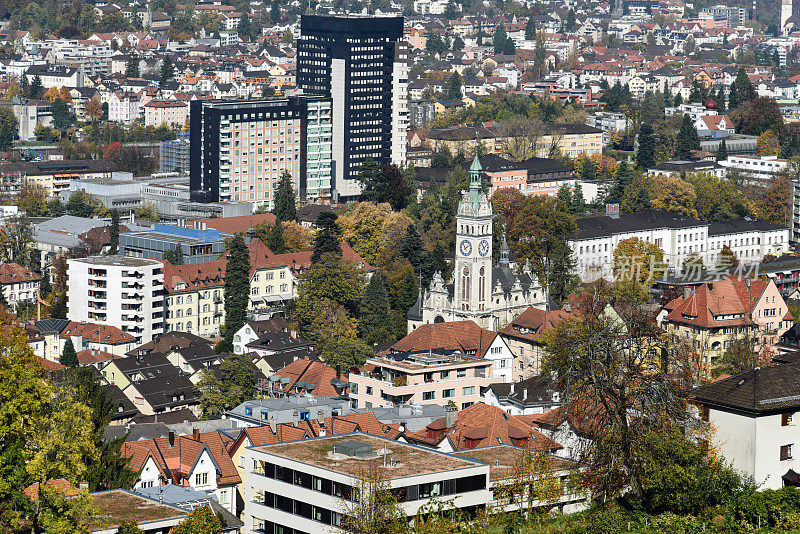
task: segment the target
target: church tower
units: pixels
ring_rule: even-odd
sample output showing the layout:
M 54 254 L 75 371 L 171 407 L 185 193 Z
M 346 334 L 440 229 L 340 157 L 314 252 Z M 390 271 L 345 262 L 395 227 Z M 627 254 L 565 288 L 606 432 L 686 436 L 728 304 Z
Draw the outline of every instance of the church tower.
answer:
M 476 154 L 469 171 L 469 190 L 463 193 L 457 212 L 455 267 L 454 278 L 455 283 L 454 294 L 454 303 L 457 311 L 478 315 L 490 309 L 492 285 L 492 226 L 493 214 L 491 204 L 483 191 L 482 176 L 482 167 Z
M 781 0 L 780 4 L 779 17 L 780 30 L 784 35 L 788 34 L 788 30 L 787 25 L 789 18 L 791 18 L 793 13 L 793 0 Z

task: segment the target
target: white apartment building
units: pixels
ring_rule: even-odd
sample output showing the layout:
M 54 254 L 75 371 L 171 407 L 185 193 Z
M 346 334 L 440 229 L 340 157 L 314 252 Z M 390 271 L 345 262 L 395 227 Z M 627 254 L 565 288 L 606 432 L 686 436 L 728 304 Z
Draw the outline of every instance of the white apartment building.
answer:
M 780 159 L 776 156 L 732 156 L 727 159 L 719 162 L 719 164 L 727 169 L 738 169 L 751 178 L 752 182 L 767 182 L 772 178 L 780 171 L 786 169 L 789 164 L 789 160 Z
M 670 212 L 650 211 L 632 214 L 623 214 L 616 217 L 600 216 L 578 219 L 578 235 L 569 242 L 577 263 L 578 274 L 585 281 L 612 277 L 614 264 L 613 254 L 619 243 L 625 239 L 638 238 L 656 245 L 664 251 L 664 262 L 671 271 L 679 272 L 684 260 L 693 253 L 702 256 L 705 266 L 714 267 L 717 263 L 718 255 L 724 245 L 728 245 L 742 264 L 756 264 L 767 254 L 779 256 L 788 249 L 789 228 L 764 220 L 747 218 L 710 223 Z
M 125 257 L 94 256 L 86 258 L 67 260 L 68 293 L 68 303 L 67 319 L 78 322 L 93 322 L 98 324 L 114 326 L 132 335 L 138 343 L 146 343 L 164 331 L 164 279 L 162 263 L 156 260 Z
M 248 448 L 244 454 L 244 534 L 309 533 L 340 533 L 342 517 L 358 505 L 356 494 L 364 494 L 363 476 L 375 468 L 397 497 L 401 509 L 411 518 L 434 497 L 457 508 L 483 507 L 492 500 L 489 479 L 489 464 L 358 432 Z

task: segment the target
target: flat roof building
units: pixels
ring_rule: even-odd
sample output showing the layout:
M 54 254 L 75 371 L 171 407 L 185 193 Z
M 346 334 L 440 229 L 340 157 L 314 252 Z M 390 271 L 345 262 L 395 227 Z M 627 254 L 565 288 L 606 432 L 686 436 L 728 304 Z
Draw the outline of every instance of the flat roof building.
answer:
M 183 256 L 184 263 L 191 264 L 213 261 L 219 258 L 225 249 L 225 242 L 218 229 L 204 229 L 184 228 L 156 223 L 151 231 L 131 232 L 120 235 L 119 244 L 121 254 L 128 257 L 162 259 L 165 252 L 180 248 Z

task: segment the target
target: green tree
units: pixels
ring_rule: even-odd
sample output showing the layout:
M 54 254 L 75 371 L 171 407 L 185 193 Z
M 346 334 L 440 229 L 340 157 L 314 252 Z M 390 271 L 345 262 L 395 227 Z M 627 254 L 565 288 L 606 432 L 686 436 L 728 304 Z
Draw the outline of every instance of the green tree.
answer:
M 77 358 L 77 354 L 71 339 L 67 339 L 64 346 L 60 359 L 60 363 L 65 366 L 70 367 L 77 367 L 79 363 Z
M 71 113 L 69 104 L 64 100 L 60 98 L 56 98 L 51 104 L 51 110 L 53 119 L 53 123 L 55 127 L 61 130 L 65 130 L 71 125 L 73 118 Z
M 15 115 L 9 106 L 0 106 L 0 150 L 7 150 L 12 147 L 14 141 L 17 136 L 17 120 Z
M 453 0 L 449 0 L 446 6 L 443 14 L 446 19 L 450 20 L 454 20 L 457 16 L 456 6 Z
M 571 204 L 569 209 L 572 214 L 579 217 L 585 214 L 587 207 L 584 195 L 583 195 L 581 183 L 577 182 L 574 188 L 572 198 Z
M 204 370 L 196 387 L 199 394 L 199 400 L 203 410 L 204 417 L 210 419 L 220 418 L 226 412 L 242 403 L 255 397 L 255 368 L 248 355 L 242 354 L 229 353 L 217 370 Z
M 449 77 L 445 86 L 444 95 L 446 99 L 455 100 L 462 98 L 463 94 L 462 93 L 463 80 L 460 74 L 455 70 Z
M 281 254 L 285 252 L 286 246 L 283 230 L 283 225 L 280 220 L 276 220 L 275 224 L 271 228 L 266 241 L 267 246 L 276 254 Z
M 755 90 L 747 75 L 744 66 L 740 66 L 735 80 L 731 88 L 730 105 L 730 109 L 732 110 L 744 103 L 753 100 L 755 97 Z M 734 94 L 735 96 L 735 103 L 734 100 Z
M 556 195 L 558 199 L 562 201 L 567 206 L 571 205 L 572 201 L 572 191 L 568 183 L 565 182 L 558 190 Z
M 633 180 L 633 174 L 629 166 L 626 158 L 624 158 L 618 165 L 614 177 L 614 182 L 607 196 L 607 201 L 620 203 L 623 200 L 625 192 Z
M 183 251 L 181 245 L 177 244 L 174 248 L 163 251 L 162 259 L 169 262 L 173 265 L 183 265 L 185 260 L 184 261 Z
M 144 531 L 140 529 L 137 523 L 133 521 L 123 521 L 119 526 L 116 534 L 144 534 Z
M 443 145 L 439 150 L 436 150 L 431 161 L 431 168 L 445 168 L 451 166 L 453 157 L 451 152 L 447 145 Z
M 109 394 L 105 386 L 101 384 L 98 374 L 91 366 L 78 368 L 72 375 L 72 385 L 78 393 L 78 397 L 83 400 L 91 410 L 92 418 L 93 442 L 99 454 L 98 461 L 93 461 L 89 458 L 86 459 L 87 469 L 86 481 L 88 482 L 90 491 L 100 491 L 119 488 L 131 488 L 139 476 L 129 465 L 130 458 L 121 454 L 121 448 L 125 441 L 125 436 L 121 436 L 115 439 L 106 439 L 104 433 L 105 428 L 111 423 L 113 417 L 117 412 L 118 403 Z
M 536 24 L 534 19 L 531 15 L 526 23 L 525 30 L 525 40 L 535 40 L 537 35 Z
M 338 216 L 333 211 L 322 211 L 318 216 L 316 222 L 317 232 L 314 238 L 314 246 L 311 260 L 313 264 L 321 259 L 323 255 L 331 253 L 341 256 L 342 253 L 340 241 L 341 242 L 342 231 L 337 221 Z
M 42 99 L 45 92 L 40 76 L 37 73 L 34 77 L 30 87 L 30 98 L 35 99 Z
M 216 516 L 208 505 L 197 506 L 184 520 L 183 520 L 171 529 L 171 534 L 222 534 L 222 525 L 218 516 Z
M 160 71 L 159 83 L 162 86 L 173 80 L 175 68 L 171 57 L 168 56 L 163 59 Z
M 320 356 L 324 363 L 329 366 L 334 367 L 338 365 L 343 369 L 348 369 L 352 367 L 359 367 L 365 364 L 367 358 L 374 357 L 374 352 L 364 340 L 356 338 L 330 338 L 322 347 Z M 393 338 L 389 337 L 383 339 L 384 342 Z
M 374 344 L 383 343 L 392 339 L 392 326 L 390 318 L 390 307 L 388 294 L 383 278 L 380 273 L 374 273 L 366 287 L 361 305 L 358 329 L 360 337 L 368 344 Z
M 417 230 L 414 224 L 409 224 L 403 237 L 401 242 L 400 255 L 406 258 L 415 269 L 419 269 L 425 258 L 426 252 L 423 247 L 422 239 Z
M 119 213 L 117 209 L 112 209 L 111 212 L 110 239 L 110 248 L 109 255 L 117 255 L 119 248 L 119 234 L 120 218 Z
M 452 48 L 453 51 L 462 51 L 465 46 L 465 44 L 463 40 L 460 35 L 456 35 L 453 41 Z
M 242 234 L 238 234 L 230 240 L 228 248 L 228 256 L 225 273 L 224 299 L 225 319 L 225 336 L 222 348 L 226 350 L 232 350 L 233 335 L 246 323 L 250 291 L 250 256 Z
M 727 148 L 726 141 L 727 140 L 723 139 L 718 149 L 716 157 L 716 161 L 723 161 L 728 159 L 728 153 Z
M 493 39 L 494 54 L 502 54 L 506 45 L 506 42 L 508 38 L 506 30 L 504 24 L 501 23 L 496 27 Z
M 639 143 L 636 155 L 636 167 L 641 170 L 646 171 L 655 165 L 656 140 L 653 128 L 650 124 L 643 124 L 639 133 L 638 143 Z
M 126 65 L 126 69 L 125 74 L 127 78 L 140 78 L 139 63 L 138 58 L 131 56 L 127 60 Z
M 39 286 L 39 296 L 43 299 L 47 299 L 50 294 L 52 290 L 52 287 L 50 279 L 50 274 L 49 269 L 44 268 L 41 273 L 42 279 Z
M 38 268 L 38 264 L 33 246 L 34 242 L 33 233 L 33 227 L 29 218 L 22 214 L 18 214 L 6 220 L 4 226 L 0 227 L 0 232 L 4 238 L 0 243 L 0 259 L 4 262 L 14 262 L 29 268 Z
M 700 141 L 698 133 L 689 115 L 684 113 L 679 132 L 676 139 L 675 150 L 675 157 L 679 160 L 690 160 L 692 156 L 692 150 L 700 150 Z
M 273 24 L 280 22 L 281 16 L 281 11 L 280 4 L 277 0 L 273 0 L 271 4 L 270 15 L 270 19 Z
M 367 158 L 362 164 L 356 179 L 360 182 L 362 189 L 361 196 L 361 200 L 378 203 L 386 202 L 388 196 L 387 185 L 385 181 L 379 165 L 373 158 Z
M 503 52 L 501 52 L 505 55 L 514 55 L 516 51 L 516 47 L 514 42 L 512 38 L 508 37 L 505 44 L 504 43 Z
M 366 533 L 383 534 L 401 534 L 408 531 L 408 520 L 395 495 L 392 491 L 386 478 L 379 468 L 370 470 L 364 470 L 363 474 L 359 476 L 355 485 L 353 500 L 349 500 L 342 516 L 341 528 L 345 534 L 362 534 Z
M 242 13 L 242 15 L 237 26 L 237 31 L 239 35 L 244 36 L 250 36 L 251 32 L 251 25 L 249 15 L 246 13 Z
M 296 219 L 296 205 L 295 194 L 293 188 L 291 175 L 288 171 L 284 171 L 281 176 L 275 195 L 275 206 L 274 213 L 277 219 L 281 221 L 292 221 Z

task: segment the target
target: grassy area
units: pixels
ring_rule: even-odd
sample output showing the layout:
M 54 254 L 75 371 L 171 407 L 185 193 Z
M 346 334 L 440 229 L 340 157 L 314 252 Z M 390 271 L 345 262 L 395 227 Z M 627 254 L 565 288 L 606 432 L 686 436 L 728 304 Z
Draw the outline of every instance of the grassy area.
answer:
M 52 146 L 58 144 L 51 141 L 14 141 L 14 148 L 36 147 L 43 146 Z

